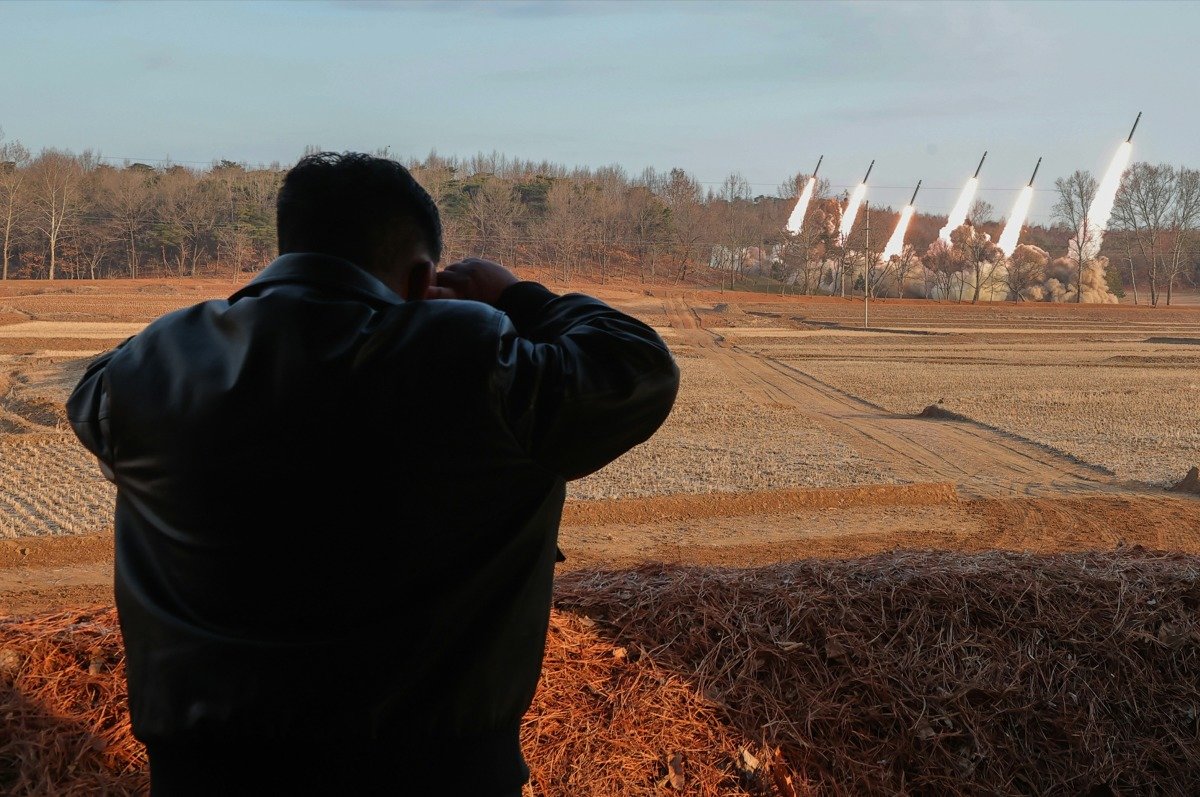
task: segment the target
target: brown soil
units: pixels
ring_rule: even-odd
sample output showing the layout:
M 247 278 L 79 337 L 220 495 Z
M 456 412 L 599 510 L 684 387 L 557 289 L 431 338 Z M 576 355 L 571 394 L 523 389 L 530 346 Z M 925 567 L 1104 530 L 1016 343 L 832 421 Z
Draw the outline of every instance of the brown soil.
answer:
M 22 538 L 14 540 L 0 540 L 0 616 L 23 615 L 87 605 L 112 602 L 113 534 L 107 532 L 102 534 Z
M 584 501 L 570 503 L 564 508 L 563 523 L 568 526 L 587 525 L 602 523 L 638 524 L 703 518 L 776 515 L 795 511 L 852 507 L 911 506 L 955 503 L 958 499 L 952 484 L 873 485 L 861 487 L 832 489 L 792 489 L 736 493 L 714 493 L 698 495 L 674 495 L 645 498 Z
M 6 570 L 24 567 L 48 568 L 91 563 L 99 561 L 111 561 L 113 548 L 113 533 L 110 531 L 96 534 L 41 537 L 25 537 L 17 539 L 0 539 L 0 578 Z
M 923 408 L 921 412 L 917 414 L 917 417 L 924 418 L 954 420 L 964 420 L 964 417 L 959 414 L 945 408 L 938 404 L 932 404 Z
M 1149 494 L 992 498 L 904 506 L 866 505 L 785 511 L 772 515 L 699 515 L 657 519 L 647 513 L 644 523 L 598 522 L 564 526 L 559 541 L 567 557 L 564 569 L 635 566 L 647 562 L 732 566 L 752 566 L 813 558 L 844 558 L 900 549 L 931 549 L 966 552 L 1006 550 L 1048 553 L 1114 549 L 1123 544 L 1200 554 L 1200 500 Z
M 966 552 L 1005 550 L 1045 553 L 1112 550 L 1123 544 L 1200 554 L 1200 499 L 1157 494 L 1015 497 L 959 500 L 945 485 L 909 485 L 855 490 L 785 490 L 767 493 L 690 496 L 570 503 L 565 512 L 559 543 L 567 557 L 562 572 L 598 567 L 633 567 L 652 562 L 736 567 L 764 565 L 812 558 L 841 559 L 901 549 L 931 549 Z M 29 538 L 0 541 L 0 614 L 17 615 L 111 600 L 112 533 Z

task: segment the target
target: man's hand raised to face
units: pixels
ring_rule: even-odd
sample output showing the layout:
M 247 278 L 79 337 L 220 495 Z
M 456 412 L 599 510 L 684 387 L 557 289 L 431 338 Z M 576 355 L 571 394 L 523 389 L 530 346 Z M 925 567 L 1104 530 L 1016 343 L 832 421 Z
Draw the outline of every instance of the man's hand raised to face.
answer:
M 468 258 L 451 265 L 436 274 L 436 284 L 428 289 L 426 299 L 461 299 L 479 301 L 491 305 L 495 305 L 503 291 L 518 280 L 514 274 L 498 263 L 478 258 Z

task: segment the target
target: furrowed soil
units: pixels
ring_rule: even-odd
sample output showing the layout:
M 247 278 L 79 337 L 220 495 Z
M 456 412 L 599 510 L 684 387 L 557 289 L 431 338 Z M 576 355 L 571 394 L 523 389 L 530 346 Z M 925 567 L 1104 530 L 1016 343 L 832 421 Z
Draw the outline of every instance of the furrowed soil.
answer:
M 1200 498 L 1162 489 L 1180 480 L 1200 455 L 1200 306 L 1149 307 L 939 303 L 904 300 L 873 301 L 865 325 L 861 301 L 645 286 L 571 285 L 593 293 L 655 326 L 675 353 L 684 377 L 678 404 L 658 435 L 597 474 L 570 485 L 561 538 L 567 570 L 660 562 L 735 566 L 860 555 L 895 549 L 1054 551 L 1109 550 L 1123 543 L 1200 554 Z M 113 491 L 68 428 L 61 404 L 90 359 L 165 312 L 235 291 L 238 281 L 180 279 L 88 282 L 10 282 L 0 286 L 0 614 L 20 614 L 111 600 Z

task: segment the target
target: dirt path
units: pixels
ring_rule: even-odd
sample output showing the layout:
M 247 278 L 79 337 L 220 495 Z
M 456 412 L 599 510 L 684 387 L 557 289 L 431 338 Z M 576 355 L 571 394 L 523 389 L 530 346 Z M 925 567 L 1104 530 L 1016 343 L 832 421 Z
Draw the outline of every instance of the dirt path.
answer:
M 1067 493 L 1118 492 L 1125 490 L 1104 469 L 1075 461 L 1022 438 L 966 421 L 920 418 L 895 414 L 837 389 L 776 359 L 754 355 L 726 341 L 718 334 L 704 328 L 698 316 L 682 298 L 674 297 L 664 300 L 666 314 L 682 340 L 719 365 L 726 374 L 741 386 L 749 400 L 785 406 L 809 417 L 852 445 L 862 456 L 875 460 L 906 480 L 917 482 L 951 482 L 964 497 L 1045 496 Z
M 1050 552 L 1112 549 L 1123 544 L 1200 554 L 1200 500 L 1190 496 L 1088 495 L 959 499 L 947 485 L 932 484 L 825 490 L 792 490 L 660 497 L 568 503 L 558 541 L 568 559 L 559 569 L 634 567 L 649 562 L 741 567 L 812 558 L 844 558 L 903 548 L 969 552 L 995 550 Z M 28 614 L 112 600 L 112 532 L 0 541 L 0 616 Z
M 0 616 L 25 614 L 97 603 L 110 603 L 113 599 L 113 536 L 111 532 L 89 535 L 70 535 L 0 540 Z
M 567 557 L 563 569 L 631 567 L 648 561 L 742 567 L 813 558 L 837 558 L 867 555 L 901 548 L 969 552 L 1004 550 L 1045 553 L 1112 549 L 1121 545 L 1141 545 L 1150 549 L 1200 553 L 1200 500 L 1167 496 L 1072 496 L 937 501 L 926 505 L 857 504 L 799 509 L 780 502 L 779 508 L 733 516 L 721 513 L 706 515 L 698 503 L 695 515 L 659 518 L 649 513 L 640 520 L 630 514 L 624 522 L 565 523 L 560 534 L 560 544 Z

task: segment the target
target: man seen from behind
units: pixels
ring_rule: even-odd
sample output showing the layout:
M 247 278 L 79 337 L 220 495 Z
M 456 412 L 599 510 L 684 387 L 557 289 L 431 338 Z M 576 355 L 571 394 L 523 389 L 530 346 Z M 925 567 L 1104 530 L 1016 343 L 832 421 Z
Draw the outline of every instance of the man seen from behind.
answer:
M 153 794 L 519 795 L 528 774 L 517 737 L 541 670 L 565 482 L 592 473 L 653 434 L 668 415 L 678 388 L 678 371 L 664 342 L 646 325 L 589 296 L 558 295 L 487 260 L 466 260 L 437 271 L 443 243 L 438 208 L 407 170 L 392 160 L 326 153 L 305 157 L 287 174 L 278 197 L 279 258 L 232 297 L 172 312 L 91 364 L 67 404 L 73 428 L 117 487 L 115 593 L 126 650 L 133 732 L 148 746 Z

